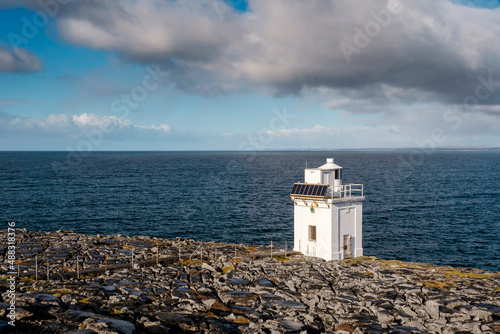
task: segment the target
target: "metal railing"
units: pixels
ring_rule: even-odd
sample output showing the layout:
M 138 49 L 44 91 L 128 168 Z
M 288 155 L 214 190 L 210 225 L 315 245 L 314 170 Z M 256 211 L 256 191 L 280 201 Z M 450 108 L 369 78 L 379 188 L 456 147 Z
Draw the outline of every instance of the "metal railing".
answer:
M 363 184 L 345 184 L 347 185 L 342 185 L 338 187 L 333 187 L 335 188 L 333 189 L 337 188 L 337 191 L 332 193 L 334 194 L 333 199 L 345 199 L 363 197 L 364 195 L 364 189 Z M 339 194 L 340 196 L 336 195 Z

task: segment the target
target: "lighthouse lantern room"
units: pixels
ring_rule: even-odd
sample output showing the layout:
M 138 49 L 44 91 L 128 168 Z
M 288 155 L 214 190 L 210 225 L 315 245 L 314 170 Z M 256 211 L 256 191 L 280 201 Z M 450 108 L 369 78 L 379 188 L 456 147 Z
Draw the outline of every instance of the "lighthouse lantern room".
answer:
M 362 204 L 364 200 L 363 184 L 342 184 L 342 167 L 335 164 L 333 158 L 329 158 L 326 163 L 318 168 L 305 169 L 305 181 L 294 184 L 290 196 L 294 203 L 294 250 L 309 256 L 314 256 L 329 260 L 339 260 L 363 255 L 362 240 Z

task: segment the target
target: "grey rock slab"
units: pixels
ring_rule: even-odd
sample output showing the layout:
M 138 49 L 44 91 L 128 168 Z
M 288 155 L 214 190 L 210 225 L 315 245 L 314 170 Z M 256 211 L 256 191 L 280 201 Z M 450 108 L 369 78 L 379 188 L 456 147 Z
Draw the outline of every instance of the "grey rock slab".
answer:
M 16 320 L 19 320 L 31 317 L 32 315 L 33 317 L 33 313 L 27 310 L 18 307 L 15 311 L 16 311 Z
M 291 320 L 286 319 L 282 319 L 278 321 L 280 322 L 279 323 L 284 330 L 288 333 L 296 333 L 301 331 L 305 326 L 301 323 Z
M 74 300 L 73 296 L 70 294 L 66 294 L 62 296 L 61 297 L 61 301 L 64 303 L 69 303 L 73 300 Z
M 81 310 L 74 310 L 69 312 L 70 315 L 80 318 L 85 318 L 98 317 L 101 315 L 96 314 L 96 313 L 80 311 Z
M 492 321 L 492 313 L 486 310 L 482 309 L 480 309 L 474 306 L 475 307 L 469 308 L 461 308 L 460 311 L 468 315 L 473 318 L 474 321 L 482 321 L 480 320 L 487 321 Z
M 61 299 L 50 294 L 38 293 L 37 294 L 34 294 L 30 295 L 36 299 L 36 300 L 43 301 L 53 301 L 57 302 Z
M 203 263 L 201 267 L 201 269 L 203 269 L 213 272 L 217 272 L 217 270 L 212 266 L 206 263 Z
M 97 325 L 98 324 L 105 324 L 106 327 L 115 331 L 120 334 L 135 334 L 136 330 L 135 325 L 130 322 L 122 320 L 114 319 L 100 319 L 96 320 Z
M 265 278 L 259 278 L 261 279 L 257 279 L 257 281 L 256 281 L 258 285 L 266 287 L 272 287 L 270 288 L 274 287 L 274 284 L 269 280 Z
M 3 317 L 5 313 L 7 307 L 11 306 L 9 305 L 11 304 L 7 303 L 0 302 L 0 317 Z
M 278 301 L 274 304 L 276 304 L 283 307 L 295 309 L 302 308 L 306 308 L 306 305 L 303 303 L 295 301 L 288 300 L 284 300 L 282 301 Z
M 228 285 L 229 284 L 238 285 L 247 285 L 251 284 L 251 282 L 245 279 L 237 278 L 231 278 L 227 280 Z

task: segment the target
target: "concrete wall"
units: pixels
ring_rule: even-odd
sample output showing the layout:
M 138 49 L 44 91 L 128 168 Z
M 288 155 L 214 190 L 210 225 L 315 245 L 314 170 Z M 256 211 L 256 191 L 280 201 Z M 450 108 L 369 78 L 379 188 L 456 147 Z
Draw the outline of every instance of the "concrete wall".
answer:
M 294 250 L 310 256 L 317 256 L 328 260 L 331 256 L 331 227 L 331 209 L 328 209 L 323 203 L 318 207 L 314 207 L 314 213 L 311 212 L 310 207 L 301 203 L 300 205 L 296 205 L 294 211 Z M 316 226 L 316 241 L 309 241 L 309 225 Z
M 304 179 L 306 183 L 310 183 L 317 184 L 322 183 L 322 174 L 321 170 L 317 169 L 306 169 L 305 172 L 305 177 Z

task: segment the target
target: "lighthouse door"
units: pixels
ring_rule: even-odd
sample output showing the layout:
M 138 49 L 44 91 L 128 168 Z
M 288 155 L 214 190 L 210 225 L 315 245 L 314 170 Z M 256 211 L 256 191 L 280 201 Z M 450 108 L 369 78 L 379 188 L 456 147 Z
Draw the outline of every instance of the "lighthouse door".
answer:
M 344 259 L 353 257 L 353 238 L 355 235 L 355 220 L 356 212 L 355 208 L 344 208 L 338 210 L 338 223 L 339 221 L 338 238 L 339 252 Z
M 348 234 L 347 234 L 343 236 L 343 251 L 344 259 L 347 259 L 352 258 L 352 235 Z

